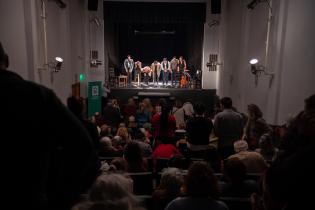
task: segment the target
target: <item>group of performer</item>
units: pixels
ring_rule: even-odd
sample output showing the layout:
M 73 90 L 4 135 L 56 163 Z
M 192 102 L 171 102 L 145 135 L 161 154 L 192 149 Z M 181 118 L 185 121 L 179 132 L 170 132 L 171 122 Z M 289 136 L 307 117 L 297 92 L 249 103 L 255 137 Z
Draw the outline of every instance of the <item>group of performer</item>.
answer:
M 162 78 L 162 85 L 168 85 L 170 76 L 171 80 L 171 85 L 178 87 L 187 87 L 190 79 L 190 76 L 187 69 L 187 65 L 185 59 L 181 55 L 178 60 L 175 55 L 170 62 L 167 58 L 163 58 L 162 62 L 154 61 L 150 66 L 146 66 L 142 67 L 142 63 L 139 61 L 134 62 L 131 56 L 132 55 L 128 55 L 124 62 L 124 68 L 127 74 L 129 87 L 132 81 L 132 76 L 134 73 L 134 77 L 138 82 L 139 85 L 142 80 L 141 76 L 143 73 L 143 80 L 145 84 L 149 85 L 149 81 L 152 79 L 154 85 L 157 85 L 160 80 L 160 75 Z

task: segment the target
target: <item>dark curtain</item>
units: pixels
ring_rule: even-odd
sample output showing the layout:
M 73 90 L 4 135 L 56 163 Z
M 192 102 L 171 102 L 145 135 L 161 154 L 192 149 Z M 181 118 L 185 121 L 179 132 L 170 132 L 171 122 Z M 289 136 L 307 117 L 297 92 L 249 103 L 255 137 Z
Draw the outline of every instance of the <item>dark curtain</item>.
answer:
M 205 18 L 205 4 L 195 3 L 158 3 L 104 2 L 104 15 L 105 27 L 111 27 L 104 30 L 112 33 L 110 41 L 105 39 L 105 44 L 116 46 L 108 53 L 115 58 L 115 66 L 121 70 L 123 61 L 129 53 L 135 61 L 140 60 L 145 65 L 149 65 L 155 60 L 161 61 L 165 56 L 170 60 L 174 55 L 178 57 L 182 56 L 187 60 L 188 69 L 194 71 L 201 68 L 203 36 L 203 30 Z M 171 32 L 175 32 L 170 34 L 163 34 L 162 31 Z

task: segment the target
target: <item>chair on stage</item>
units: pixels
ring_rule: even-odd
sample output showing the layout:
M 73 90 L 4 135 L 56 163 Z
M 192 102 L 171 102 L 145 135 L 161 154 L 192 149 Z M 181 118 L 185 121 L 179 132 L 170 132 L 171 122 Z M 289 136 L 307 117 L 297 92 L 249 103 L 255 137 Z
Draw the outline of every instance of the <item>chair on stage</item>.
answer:
M 127 76 L 123 75 L 119 75 L 121 76 L 118 76 L 118 87 L 126 87 L 127 85 Z

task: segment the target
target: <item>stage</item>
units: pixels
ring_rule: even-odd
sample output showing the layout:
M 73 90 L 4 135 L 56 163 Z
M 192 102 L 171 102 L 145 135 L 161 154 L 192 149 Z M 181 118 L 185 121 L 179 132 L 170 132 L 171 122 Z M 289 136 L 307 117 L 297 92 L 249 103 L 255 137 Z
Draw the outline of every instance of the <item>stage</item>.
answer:
M 131 87 L 121 87 L 111 88 L 109 95 L 108 94 L 109 98 L 114 98 L 119 99 L 120 104 L 125 104 L 129 98 L 133 98 L 140 101 L 145 98 L 150 98 L 153 104 L 160 98 L 164 98 L 172 103 L 176 100 L 180 100 L 183 102 L 190 100 L 193 102 L 202 101 L 207 107 L 207 109 L 211 109 L 215 103 L 216 95 L 216 89 L 198 89 L 188 88 L 172 87 L 169 82 L 169 86 L 163 86 L 162 82 L 159 82 L 158 85 L 154 85 L 153 82 L 150 82 L 149 85 L 145 85 L 142 81 L 138 87 L 138 83 L 133 82 Z

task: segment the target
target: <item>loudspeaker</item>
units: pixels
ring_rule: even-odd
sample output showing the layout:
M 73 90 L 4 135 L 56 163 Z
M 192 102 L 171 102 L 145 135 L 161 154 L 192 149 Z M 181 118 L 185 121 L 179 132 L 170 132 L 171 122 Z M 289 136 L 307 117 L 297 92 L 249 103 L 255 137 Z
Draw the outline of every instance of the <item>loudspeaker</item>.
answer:
M 97 11 L 98 7 L 98 0 L 88 0 L 88 10 L 93 11 Z
M 211 0 L 211 13 L 214 14 L 220 14 L 221 12 L 221 0 Z

